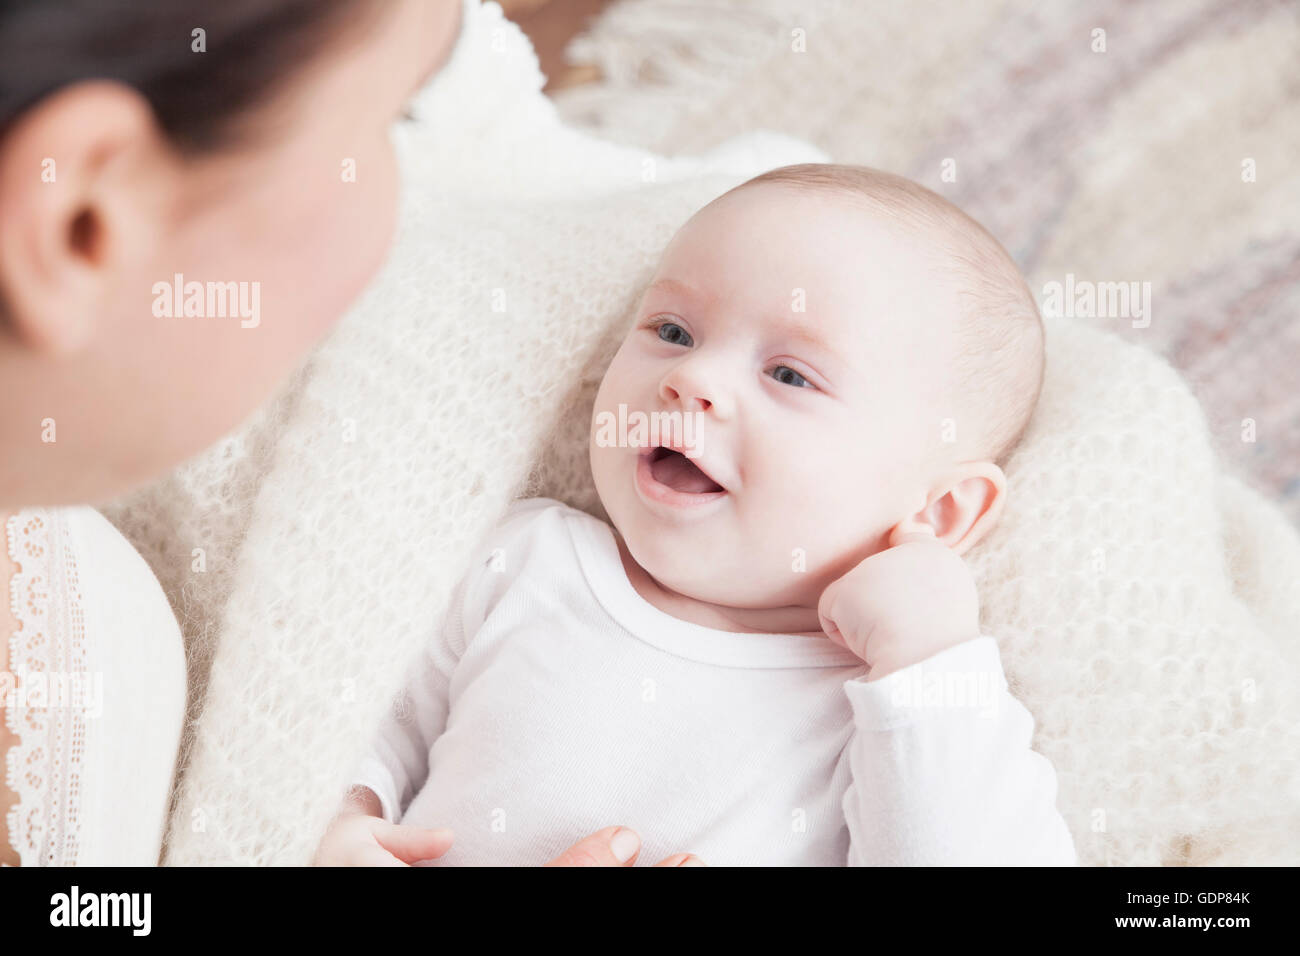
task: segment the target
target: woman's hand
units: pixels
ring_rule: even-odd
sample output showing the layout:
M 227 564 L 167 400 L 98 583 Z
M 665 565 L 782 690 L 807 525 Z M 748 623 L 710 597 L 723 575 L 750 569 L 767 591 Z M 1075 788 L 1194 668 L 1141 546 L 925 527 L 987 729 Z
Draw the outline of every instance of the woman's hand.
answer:
M 623 867 L 633 866 L 640 849 L 640 838 L 635 832 L 625 827 L 612 826 L 603 829 L 577 842 L 558 857 L 543 866 L 568 866 L 583 867 L 600 866 Z M 702 866 L 707 865 L 693 854 L 679 852 L 653 865 L 657 867 Z

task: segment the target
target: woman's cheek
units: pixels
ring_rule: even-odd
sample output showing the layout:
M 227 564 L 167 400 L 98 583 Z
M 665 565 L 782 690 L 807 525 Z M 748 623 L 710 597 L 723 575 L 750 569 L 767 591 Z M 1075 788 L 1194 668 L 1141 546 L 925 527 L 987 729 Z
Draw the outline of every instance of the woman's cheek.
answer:
M 374 194 L 368 198 L 363 214 L 371 218 L 369 233 L 371 239 L 370 260 L 360 283 L 363 288 L 382 264 L 392 243 L 398 218 L 398 205 L 400 193 L 400 174 L 393 146 L 385 134 L 378 149 L 375 165 L 376 173 Z
M 397 168 L 390 147 L 386 144 L 371 157 L 358 157 L 353 180 L 343 179 L 341 200 L 346 208 L 323 206 L 322 211 L 330 220 L 321 223 L 321 235 L 330 237 L 326 248 L 321 249 L 303 265 L 307 280 L 303 288 L 317 290 L 317 301 L 310 315 L 301 317 L 303 333 L 313 341 L 324 336 L 377 276 L 391 246 L 397 218 Z

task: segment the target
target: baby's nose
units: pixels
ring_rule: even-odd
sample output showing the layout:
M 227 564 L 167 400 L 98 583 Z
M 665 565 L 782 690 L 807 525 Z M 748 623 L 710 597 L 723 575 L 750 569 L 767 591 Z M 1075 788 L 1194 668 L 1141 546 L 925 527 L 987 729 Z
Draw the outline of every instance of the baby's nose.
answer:
M 697 356 L 678 364 L 661 379 L 660 398 L 688 413 L 706 412 L 725 419 L 730 413 L 730 395 L 726 392 L 725 373 L 716 367 L 702 363 Z
M 692 396 L 670 386 L 665 387 L 665 397 L 670 401 L 681 403 L 684 411 L 709 411 L 713 406 L 713 402 L 709 399 L 697 396 Z

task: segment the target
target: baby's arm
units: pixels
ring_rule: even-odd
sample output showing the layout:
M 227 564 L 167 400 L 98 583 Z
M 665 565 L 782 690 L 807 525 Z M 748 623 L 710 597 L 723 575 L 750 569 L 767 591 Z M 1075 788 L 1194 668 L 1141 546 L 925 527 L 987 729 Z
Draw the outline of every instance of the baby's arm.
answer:
M 849 680 L 844 685 L 852 706 L 855 727 L 844 754 L 851 780 L 842 802 L 850 839 L 847 865 L 1074 865 L 1077 858 L 1070 833 L 1056 807 L 1057 781 L 1051 762 L 1030 748 L 1034 722 L 1028 711 L 1008 691 L 995 641 L 983 635 L 876 680 Z
M 452 831 L 399 825 L 404 809 L 428 778 L 430 749 L 445 729 L 448 720 L 451 677 L 466 646 L 466 630 L 475 626 L 477 610 L 467 607 L 467 596 L 475 595 L 476 568 L 460 580 L 452 596 L 448 614 L 419 657 L 400 694 L 373 735 L 369 749 L 350 772 L 350 790 L 322 839 L 315 858 L 316 865 L 402 865 L 443 855 L 452 846 Z
M 818 606 L 824 629 L 833 641 L 847 647 L 871 667 L 865 676 L 843 684 L 852 706 L 855 726 L 844 755 L 851 779 L 843 804 L 850 837 L 849 865 L 1004 864 L 1073 865 L 1076 861 L 1071 836 L 1056 808 L 1057 776 L 1046 758 L 1030 749 L 1034 723 L 1028 711 L 1008 691 L 996 642 L 979 632 L 977 592 L 969 570 L 960 557 L 932 536 L 913 533 L 891 538 L 891 547 L 869 557 L 826 589 Z
M 454 839 L 450 830 L 397 825 L 404 808 L 428 776 L 428 753 L 447 722 L 449 678 L 454 661 L 438 662 L 447 652 L 440 642 L 422 656 L 419 665 L 375 735 L 370 749 L 353 770 L 349 794 L 326 832 L 316 855 L 316 865 L 403 865 L 444 855 Z
M 458 581 L 445 619 L 433 635 L 399 697 L 376 732 L 369 750 L 352 770 L 351 789 L 319 846 L 315 862 L 326 865 L 394 865 L 442 855 L 450 847 L 452 832 L 398 825 L 406 807 L 427 780 L 430 750 L 448 722 L 451 677 L 471 639 L 483 623 L 493 601 L 507 586 L 509 575 L 496 572 L 495 556 L 511 554 L 530 521 L 547 506 L 542 499 L 516 502 L 480 550 L 480 560 Z
M 379 807 L 379 816 L 391 823 L 399 823 L 402 812 L 427 779 L 429 753 L 434 743 L 443 732 L 448 718 L 450 676 L 455 663 L 440 642 L 423 655 L 419 664 L 377 731 L 370 748 L 353 771 L 351 782 L 355 786 L 364 786 L 376 796 Z

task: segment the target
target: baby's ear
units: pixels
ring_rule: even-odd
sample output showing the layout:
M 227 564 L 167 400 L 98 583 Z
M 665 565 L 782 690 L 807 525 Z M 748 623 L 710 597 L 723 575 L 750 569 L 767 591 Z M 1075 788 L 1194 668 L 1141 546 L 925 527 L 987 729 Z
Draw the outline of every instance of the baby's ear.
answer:
M 935 538 L 959 555 L 970 549 L 995 527 L 1003 508 L 1006 492 L 1006 478 L 1001 469 L 993 462 L 970 462 L 957 465 L 944 481 L 927 495 L 927 504 L 914 514 L 900 522 L 890 533 L 890 547 L 894 546 L 906 534 L 920 532 L 933 534 Z
M 933 527 L 919 519 L 919 515 L 908 518 L 896 525 L 891 530 L 888 537 L 888 547 L 892 548 L 907 542 L 917 540 L 935 540 L 936 536 Z

